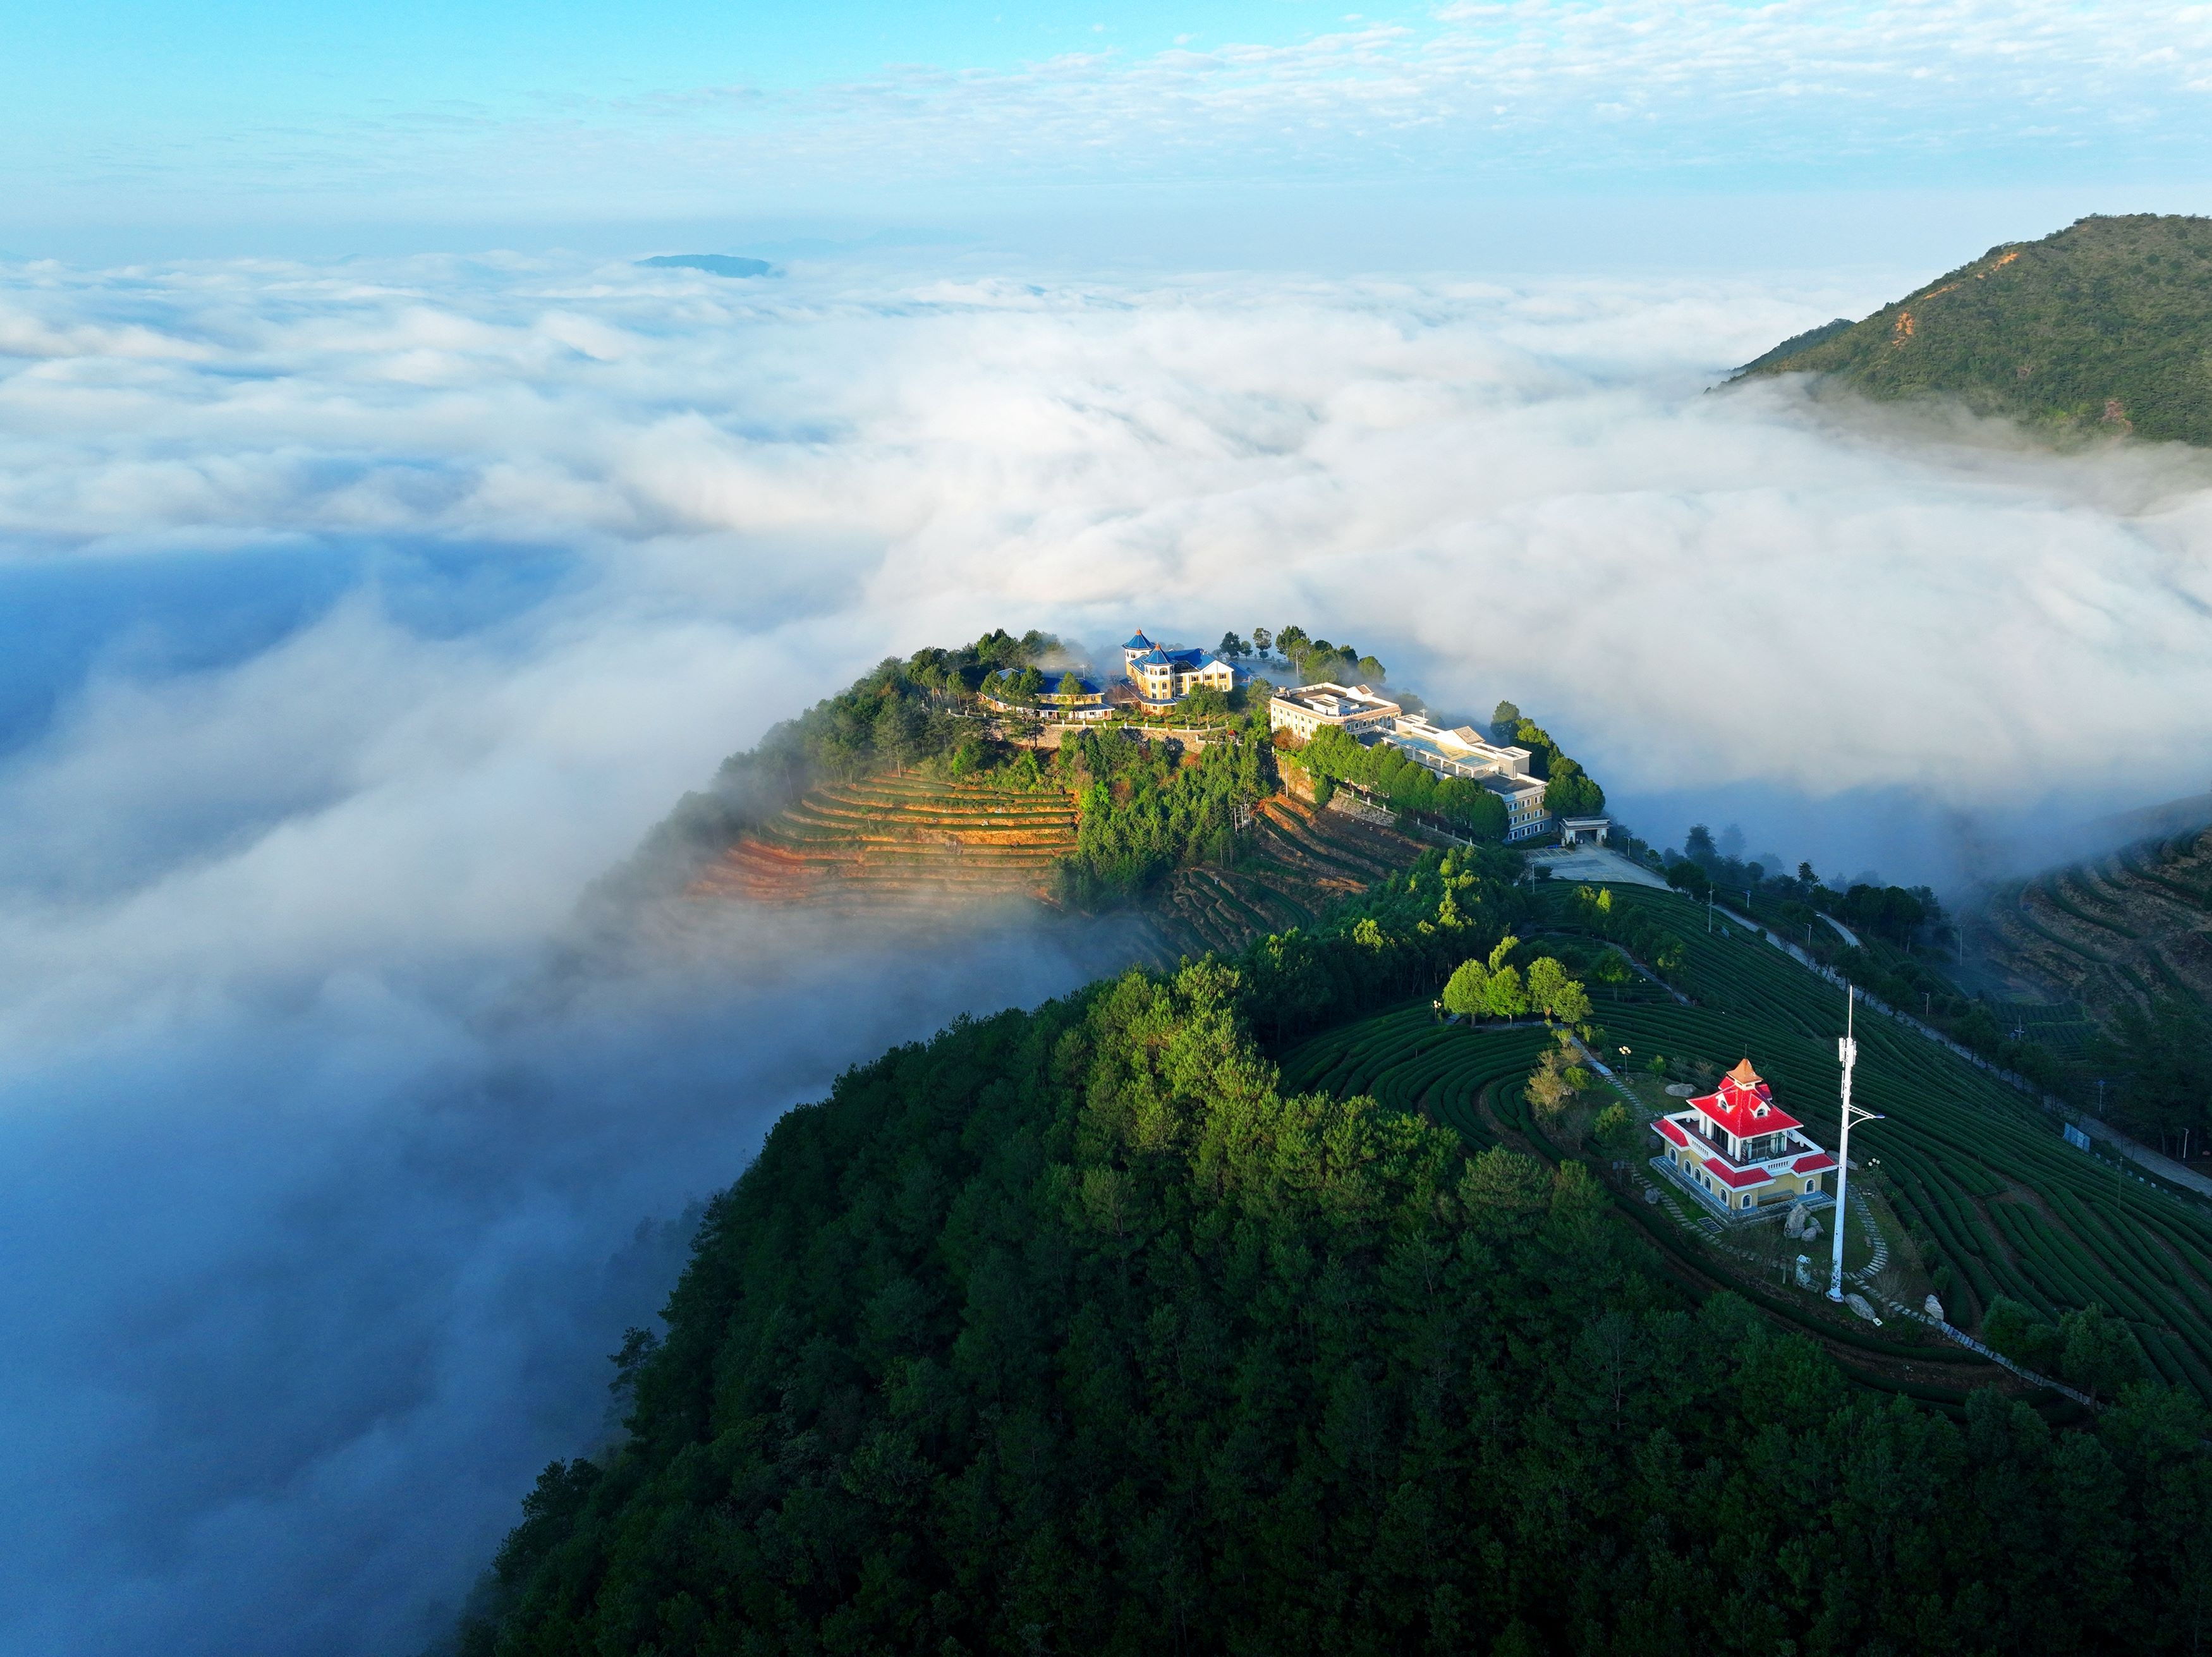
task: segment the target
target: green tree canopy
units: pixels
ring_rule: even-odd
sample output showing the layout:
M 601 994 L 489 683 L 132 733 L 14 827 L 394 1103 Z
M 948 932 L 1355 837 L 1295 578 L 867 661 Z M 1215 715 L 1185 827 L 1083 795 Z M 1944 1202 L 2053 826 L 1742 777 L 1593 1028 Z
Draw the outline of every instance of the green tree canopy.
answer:
M 1530 963 L 1527 983 L 1528 998 L 1533 1007 L 1551 1019 L 1569 1025 L 1587 1023 L 1591 1017 L 1591 1005 L 1583 985 L 1569 975 L 1564 965 L 1552 956 L 1540 956 Z
M 461 1641 L 467 1657 L 641 1652 L 1995 1652 L 2046 1654 L 2191 1650 L 2212 1592 L 2212 1423 L 2185 1395 L 2137 1384 L 2085 1429 L 2053 1432 L 2028 1405 L 1984 1388 L 1949 1415 L 1855 1385 L 1809 1338 L 1781 1334 L 1731 1294 L 1693 1294 L 1659 1267 L 1584 1165 L 1468 1147 L 1419 1115 L 1357 1096 L 1289 1092 L 1248 1020 L 1308 992 L 1327 1003 L 1336 944 L 1278 938 L 1243 964 L 1128 975 L 1037 1009 L 969 1020 L 841 1076 L 826 1101 L 786 1114 L 742 1179 L 710 1204 L 658 1341 L 624 1344 L 625 1435 L 593 1458 L 553 1463 L 526 1500 Z M 1395 908 L 1376 912 L 1382 952 L 1341 939 L 1362 983 L 1420 935 Z M 2059 1351 L 2111 1371 L 2105 1323 L 2077 1319 Z M 1440 864 L 1387 902 L 1435 901 Z
M 1437 776 L 1387 743 L 1369 748 L 1336 727 L 1322 727 L 1299 755 L 1300 762 L 1312 776 L 1333 784 L 1348 782 L 1384 800 L 1395 810 L 1429 815 L 1477 841 L 1502 842 L 1509 827 L 1509 814 L 1503 798 L 1478 781 L 1465 778 Z

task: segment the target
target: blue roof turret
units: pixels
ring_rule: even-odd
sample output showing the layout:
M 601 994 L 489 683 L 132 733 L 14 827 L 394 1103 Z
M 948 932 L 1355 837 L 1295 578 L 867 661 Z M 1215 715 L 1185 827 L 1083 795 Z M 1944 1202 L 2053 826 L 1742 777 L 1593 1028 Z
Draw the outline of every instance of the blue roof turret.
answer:
M 1153 643 L 1139 630 L 1122 647 L 1127 651 L 1150 651 L 1155 648 Z

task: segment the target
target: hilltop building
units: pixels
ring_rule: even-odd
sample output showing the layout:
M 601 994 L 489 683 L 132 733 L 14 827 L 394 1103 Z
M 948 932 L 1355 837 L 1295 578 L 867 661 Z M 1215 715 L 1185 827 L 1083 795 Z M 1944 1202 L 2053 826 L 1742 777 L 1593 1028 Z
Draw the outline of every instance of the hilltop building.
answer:
M 1507 842 L 1521 842 L 1543 836 L 1553 825 L 1544 802 L 1547 783 L 1529 774 L 1532 754 L 1525 748 L 1492 745 L 1470 726 L 1444 729 L 1376 693 L 1370 687 L 1320 683 L 1277 693 L 1270 701 L 1270 730 L 1285 730 L 1306 742 L 1322 728 L 1340 728 L 1365 745 L 1387 743 L 1436 774 L 1474 780 L 1503 798 L 1508 810 Z
M 1542 837 L 1551 832 L 1554 821 L 1545 803 L 1547 785 L 1543 780 L 1524 775 L 1491 775 L 1480 779 L 1483 786 L 1504 798 L 1508 813 L 1506 843 L 1512 844 Z
M 1123 645 L 1126 676 L 1136 692 L 1138 701 L 1146 711 L 1164 711 L 1200 688 L 1229 693 L 1243 682 L 1244 676 L 1229 662 L 1212 652 L 1197 649 L 1165 649 L 1155 644 L 1139 631 Z
M 1803 1134 L 1801 1124 L 1774 1104 L 1770 1085 L 1757 1074 L 1747 1057 L 1725 1076 L 1715 1093 L 1689 1100 L 1685 1109 L 1658 1117 L 1650 1123 L 1667 1145 L 1651 1162 L 1678 1186 L 1730 1219 L 1740 1219 L 1763 1208 L 1824 1199 L 1823 1174 L 1837 1167 L 1834 1158 Z
M 1055 720 L 1083 722 L 1104 719 L 1109 712 L 1106 687 L 1091 674 L 1048 671 L 1042 674 L 1042 684 L 1031 701 L 1035 710 Z M 1030 711 L 1030 705 L 1016 706 L 993 694 L 992 681 L 988 680 L 977 696 L 984 705 L 1001 713 L 1025 713 Z M 1062 689 L 1068 680 L 1073 680 L 1073 689 Z
M 1551 829 L 1553 822 L 1545 804 L 1546 782 L 1530 774 L 1532 755 L 1525 747 L 1493 745 L 1470 725 L 1444 729 L 1421 717 L 1400 713 L 1379 737 L 1437 774 L 1478 780 L 1505 800 L 1508 814 L 1507 842 L 1512 843 L 1541 836 Z
M 1302 741 L 1310 740 L 1317 730 L 1326 726 L 1340 728 L 1361 738 L 1386 729 L 1404 713 L 1400 704 L 1378 696 L 1367 686 L 1349 687 L 1332 683 L 1321 683 L 1277 693 L 1269 700 L 1270 731 L 1289 730 Z

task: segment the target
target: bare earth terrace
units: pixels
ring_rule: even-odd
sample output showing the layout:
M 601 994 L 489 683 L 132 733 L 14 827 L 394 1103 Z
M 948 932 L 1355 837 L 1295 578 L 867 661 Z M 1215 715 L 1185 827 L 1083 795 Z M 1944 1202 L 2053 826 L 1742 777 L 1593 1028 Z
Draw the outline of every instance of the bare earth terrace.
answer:
M 890 776 L 818 787 L 729 847 L 693 883 L 692 896 L 854 909 L 985 896 L 1047 897 L 1055 863 L 1075 849 L 1079 817 L 1073 796 L 1060 789 L 1013 790 L 982 784 Z M 1154 945 L 1147 951 L 1161 964 L 1209 951 L 1231 953 L 1266 933 L 1312 926 L 1327 908 L 1409 865 L 1422 847 L 1393 830 L 1281 796 L 1261 802 L 1252 812 L 1234 863 L 1178 869 L 1154 889 L 1147 906 Z
M 1074 848 L 1077 816 L 1072 797 L 1059 788 L 1022 792 L 982 786 L 905 778 L 884 778 L 818 788 L 727 850 L 693 883 L 693 895 L 788 902 L 834 900 L 842 903 L 915 901 L 982 891 L 1043 895 L 1054 862 Z

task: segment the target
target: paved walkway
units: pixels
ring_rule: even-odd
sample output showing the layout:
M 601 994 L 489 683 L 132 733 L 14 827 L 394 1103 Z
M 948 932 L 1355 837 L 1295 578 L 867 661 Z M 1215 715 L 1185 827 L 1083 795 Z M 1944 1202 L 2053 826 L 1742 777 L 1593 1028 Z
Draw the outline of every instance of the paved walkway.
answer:
M 1849 947 L 1855 948 L 1862 947 L 1861 941 L 1856 933 L 1838 920 L 1823 912 L 1816 912 L 1823 921 L 1839 936 Z
M 2144 1145 L 2096 1118 L 2083 1114 L 2077 1123 L 2094 1138 L 2104 1138 L 2127 1157 L 2167 1181 L 2212 1198 L 2212 1180 Z
M 1670 889 L 1662 876 L 1607 847 L 1588 845 L 1532 853 L 1531 860 L 1546 865 L 1553 878 L 1588 882 L 1642 885 L 1663 890 Z

